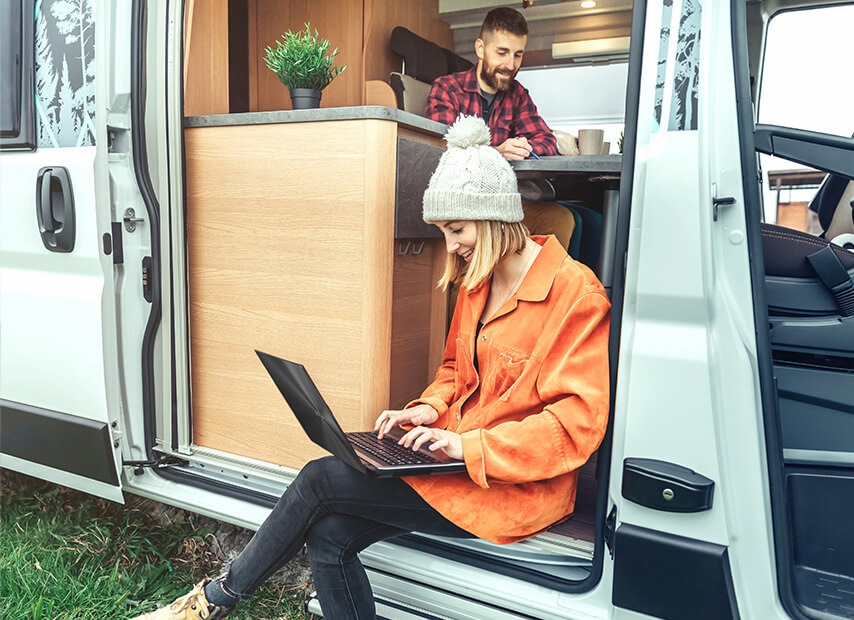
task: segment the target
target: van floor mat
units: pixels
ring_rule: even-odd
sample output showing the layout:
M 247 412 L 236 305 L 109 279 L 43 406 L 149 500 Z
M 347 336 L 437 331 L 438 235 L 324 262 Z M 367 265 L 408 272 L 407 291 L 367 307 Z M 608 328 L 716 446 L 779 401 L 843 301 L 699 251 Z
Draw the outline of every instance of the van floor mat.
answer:
M 795 587 L 797 600 L 805 607 L 827 614 L 844 618 L 854 618 L 854 578 L 799 566 L 795 568 Z

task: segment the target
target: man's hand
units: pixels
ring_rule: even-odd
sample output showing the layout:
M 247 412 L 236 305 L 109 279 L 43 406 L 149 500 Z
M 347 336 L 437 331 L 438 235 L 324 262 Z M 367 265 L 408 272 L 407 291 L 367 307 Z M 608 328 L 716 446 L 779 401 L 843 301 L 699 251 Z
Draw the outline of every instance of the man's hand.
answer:
M 419 426 L 409 431 L 397 442 L 405 447 L 415 450 L 419 450 L 424 444 L 429 444 L 429 450 L 433 451 L 441 449 L 448 457 L 456 459 L 463 459 L 463 453 L 461 439 L 461 435 L 447 430 Z
M 380 439 L 397 425 L 404 424 L 416 426 L 427 425 L 434 423 L 438 418 L 438 413 L 432 406 L 425 404 L 420 404 L 404 410 L 386 410 L 382 412 L 376 421 L 374 429 Z
M 496 148 L 506 160 L 522 160 L 527 158 L 533 150 L 533 148 L 525 137 L 514 137 L 507 140 Z

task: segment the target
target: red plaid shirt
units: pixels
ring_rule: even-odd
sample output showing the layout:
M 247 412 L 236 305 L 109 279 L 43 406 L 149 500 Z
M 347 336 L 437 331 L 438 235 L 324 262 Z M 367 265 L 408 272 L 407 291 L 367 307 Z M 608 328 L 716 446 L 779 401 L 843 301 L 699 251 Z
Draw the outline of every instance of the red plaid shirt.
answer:
M 488 124 L 491 134 L 493 146 L 499 146 L 510 137 L 525 137 L 533 147 L 533 152 L 540 156 L 558 155 L 556 138 L 539 114 L 527 90 L 515 78 L 507 91 L 500 91 L 496 94 Z M 477 65 L 470 70 L 439 77 L 433 83 L 428 99 L 425 114 L 428 119 L 451 125 L 460 114 L 483 116 L 484 99 L 480 93 L 476 74 Z

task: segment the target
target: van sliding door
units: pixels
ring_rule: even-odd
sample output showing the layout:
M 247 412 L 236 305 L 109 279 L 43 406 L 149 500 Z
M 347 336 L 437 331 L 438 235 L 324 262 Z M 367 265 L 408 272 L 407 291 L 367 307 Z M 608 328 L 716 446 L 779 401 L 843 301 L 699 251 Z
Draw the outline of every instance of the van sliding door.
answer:
M 9 116 L 4 108 L 0 180 L 0 385 L 0 466 L 18 471 L 122 502 L 119 459 L 118 384 L 115 283 L 117 240 L 113 238 L 106 179 L 104 175 L 107 141 L 96 106 L 105 104 L 96 97 L 96 34 L 95 1 L 70 2 L 26 0 L 3 2 L 0 21 L 3 70 L 0 74 L 3 101 L 16 104 Z M 32 127 L 30 141 L 19 130 Z

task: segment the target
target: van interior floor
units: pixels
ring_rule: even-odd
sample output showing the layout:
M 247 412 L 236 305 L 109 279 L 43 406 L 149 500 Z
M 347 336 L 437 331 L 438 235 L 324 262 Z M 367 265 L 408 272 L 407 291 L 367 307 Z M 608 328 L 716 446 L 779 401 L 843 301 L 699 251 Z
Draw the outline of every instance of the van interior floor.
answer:
M 849 618 L 854 617 L 854 578 L 825 572 L 798 565 L 795 569 L 795 587 L 798 599 L 804 606 L 816 611 L 835 617 Z
M 598 451 L 591 456 L 591 458 L 579 469 L 579 475 L 574 515 L 566 520 L 550 528 L 545 534 L 538 536 L 534 540 L 541 537 L 549 540 L 556 539 L 560 540 L 565 544 L 571 544 L 580 551 L 588 552 L 590 558 L 592 558 L 595 536 L 597 485 L 596 475 Z
M 523 542 L 529 547 L 558 554 L 567 554 L 580 559 L 592 560 L 595 540 L 596 510 L 596 454 L 580 469 L 575 509 L 572 516 L 564 521 L 553 526 L 546 532 Z

